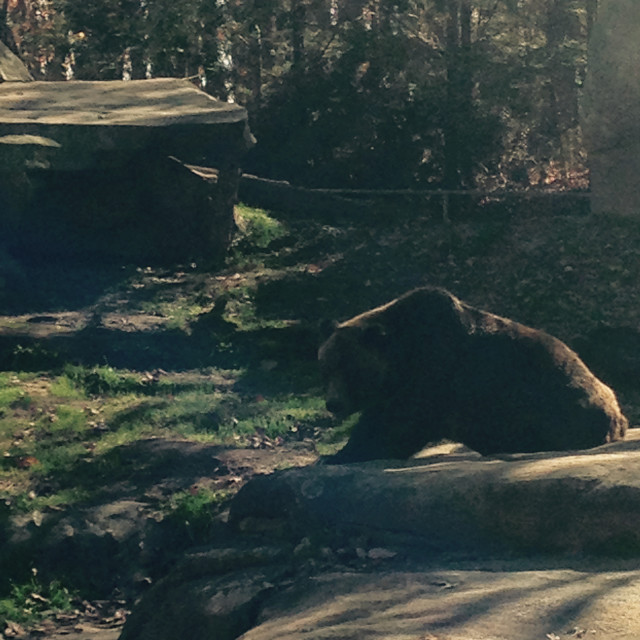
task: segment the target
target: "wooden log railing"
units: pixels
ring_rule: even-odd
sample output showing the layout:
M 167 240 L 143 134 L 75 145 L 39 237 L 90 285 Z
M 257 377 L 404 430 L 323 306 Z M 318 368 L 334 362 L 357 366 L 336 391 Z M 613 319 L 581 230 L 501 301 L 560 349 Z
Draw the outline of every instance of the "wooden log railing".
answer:
M 424 202 L 438 202 L 443 222 L 451 222 L 452 200 L 457 199 L 466 199 L 477 202 L 482 201 L 526 201 L 545 200 L 550 204 L 562 208 L 571 202 L 577 201 L 588 207 L 591 193 L 587 191 L 523 190 L 505 189 L 501 190 L 471 189 L 357 189 L 335 188 L 306 188 L 292 185 L 286 181 L 265 179 L 249 174 L 244 174 L 240 182 L 239 197 L 246 204 L 285 211 L 289 213 L 304 215 L 315 215 L 348 214 L 369 208 L 367 203 L 373 200 L 377 202 L 392 201 L 397 199 Z

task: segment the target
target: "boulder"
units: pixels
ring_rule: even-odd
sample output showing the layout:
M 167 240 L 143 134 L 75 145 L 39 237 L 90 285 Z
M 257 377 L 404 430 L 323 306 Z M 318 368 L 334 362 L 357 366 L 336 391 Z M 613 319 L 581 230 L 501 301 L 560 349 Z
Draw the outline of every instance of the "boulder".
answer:
M 597 565 L 582 561 L 558 563 L 550 567 L 548 562 L 492 559 L 426 565 L 399 561 L 358 569 L 341 568 L 312 575 L 286 576 L 274 566 L 243 570 L 234 573 L 181 583 L 161 583 L 146 595 L 126 623 L 119 640 L 172 640 L 183 637 L 198 640 L 357 640 L 372 638 L 391 640 L 564 640 L 570 638 L 606 638 L 610 640 L 637 640 L 640 633 L 640 571 L 628 563 L 614 562 Z
M 640 430 L 631 430 L 629 440 L 569 454 L 512 454 L 482 458 L 469 450 L 448 456 L 439 448 L 426 449 L 423 456 L 408 462 L 376 462 L 338 466 L 317 466 L 286 470 L 255 478 L 242 488 L 231 504 L 230 520 L 238 528 L 247 517 L 253 529 L 262 522 L 271 530 L 278 521 L 283 531 L 325 531 L 329 536 L 339 530 L 365 533 L 369 539 L 382 543 L 395 538 L 413 538 L 422 549 L 433 551 L 456 550 L 518 550 L 551 552 L 640 553 Z
M 629 439 L 588 451 L 485 457 L 452 443 L 430 448 L 411 461 L 383 461 L 337 466 L 317 465 L 254 477 L 232 501 L 230 520 L 236 531 L 235 548 L 212 548 L 193 552 L 144 596 L 125 625 L 121 640 L 172 640 L 180 636 L 196 640 L 339 640 L 382 638 L 390 640 L 527 640 L 599 637 L 620 640 L 640 638 L 640 571 L 635 560 L 612 556 L 640 554 L 640 433 L 632 429 Z M 264 545 L 263 536 L 280 540 Z
M 234 213 L 242 157 L 254 142 L 247 125 L 247 110 L 237 105 L 216 100 L 184 79 L 158 78 L 150 80 L 65 82 L 0 82 L 0 205 L 11 207 L 11 217 L 0 220 L 0 229 L 10 249 L 21 255 L 58 258 L 69 255 L 138 263 L 203 260 L 213 263 L 223 260 L 235 230 Z M 0 79 L 9 56 L 0 49 Z
M 283 567 L 271 562 L 280 558 L 281 552 L 275 548 L 260 548 L 253 550 L 214 550 L 210 552 L 192 554 L 171 574 L 151 590 L 128 620 L 119 640 L 155 640 L 159 638 L 224 639 L 234 639 L 253 626 L 260 604 L 284 577 Z M 260 565 L 263 562 L 267 566 L 243 569 L 242 566 Z M 236 570 L 230 570 L 235 564 Z

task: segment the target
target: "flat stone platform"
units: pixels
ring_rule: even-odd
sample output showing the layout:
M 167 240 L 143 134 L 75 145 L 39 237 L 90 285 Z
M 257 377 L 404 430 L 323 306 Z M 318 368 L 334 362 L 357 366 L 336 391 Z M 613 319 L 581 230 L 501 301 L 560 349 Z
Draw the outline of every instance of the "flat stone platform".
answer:
M 240 106 L 215 99 L 184 79 L 174 78 L 129 81 L 9 82 L 0 84 L 0 171 L 9 172 L 25 169 L 81 170 L 86 168 L 120 166 L 130 153 L 142 154 L 136 161 L 150 162 L 159 157 L 176 156 L 182 161 L 208 166 L 234 165 L 252 143 L 247 124 L 247 111 Z
M 0 235 L 5 236 L 8 249 L 15 254 L 50 252 L 57 255 L 101 255 L 119 260 L 192 260 L 196 258 L 218 263 L 224 256 L 233 236 L 233 216 L 243 156 L 253 143 L 244 107 L 215 99 L 184 78 L 162 78 L 128 81 L 5 82 L 0 84 Z M 191 165 L 213 169 L 206 175 L 191 169 Z
M 9 82 L 0 84 L 0 127 L 14 124 L 97 126 L 129 126 L 162 127 L 174 124 L 218 124 L 244 122 L 247 117 L 246 110 L 238 105 L 217 100 L 197 88 L 187 80 L 175 78 L 159 78 L 146 80 L 120 81 L 85 81 L 51 82 L 37 81 L 26 83 Z

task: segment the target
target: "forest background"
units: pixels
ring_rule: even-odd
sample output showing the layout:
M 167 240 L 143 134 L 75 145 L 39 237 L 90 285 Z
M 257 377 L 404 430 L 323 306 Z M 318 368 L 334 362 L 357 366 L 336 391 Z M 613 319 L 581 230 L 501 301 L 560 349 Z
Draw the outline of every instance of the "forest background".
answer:
M 37 79 L 109 80 L 169 76 L 190 77 L 213 96 L 246 105 L 258 143 L 244 165 L 247 171 L 309 187 L 416 189 L 587 188 L 588 180 L 579 120 L 579 96 L 586 69 L 588 36 L 598 10 L 596 0 L 255 0 L 2 0 L 1 38 L 22 58 Z

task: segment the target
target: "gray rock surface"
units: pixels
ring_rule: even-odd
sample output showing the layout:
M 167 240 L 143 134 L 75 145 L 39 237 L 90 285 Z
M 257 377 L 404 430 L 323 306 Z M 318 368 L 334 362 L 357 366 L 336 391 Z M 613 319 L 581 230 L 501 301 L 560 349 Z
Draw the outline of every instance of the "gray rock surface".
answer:
M 404 463 L 370 463 L 359 465 L 319 466 L 288 470 L 253 479 L 240 492 L 232 504 L 231 519 L 241 528 L 246 517 L 254 528 L 261 521 L 284 521 L 284 529 L 340 528 L 366 532 L 370 536 L 383 542 L 391 536 L 415 536 L 422 540 L 421 545 L 434 549 L 484 549 L 491 548 L 562 552 L 640 553 L 640 431 L 632 429 L 626 441 L 568 454 L 549 453 L 504 455 L 483 458 L 467 450 L 452 455 L 445 453 L 459 447 L 454 445 L 424 450 L 424 457 Z
M 640 569 L 638 564 L 640 511 L 640 432 L 632 430 L 627 441 L 587 451 L 483 458 L 454 444 L 426 449 L 419 459 L 406 462 L 304 467 L 256 477 L 241 490 L 232 505 L 231 520 L 239 533 L 263 533 L 280 540 L 272 549 L 259 547 L 252 537 L 237 535 L 237 549 L 214 549 L 193 554 L 145 595 L 125 626 L 121 639 L 262 640 L 343 640 L 375 638 L 393 640 L 553 640 L 573 638 L 640 639 Z
M 216 100 L 184 79 L 160 78 L 125 82 L 115 81 L 32 82 L 26 83 L 10 82 L 0 83 L 0 137 L 11 136 L 12 148 L 6 144 L 0 147 L 0 155 L 15 154 L 20 143 L 31 149 L 34 145 L 34 138 L 39 138 L 38 146 L 44 149 L 43 138 L 58 145 L 56 153 L 50 152 L 47 158 L 52 169 L 73 170 L 119 166 L 129 153 L 144 151 L 150 160 L 159 155 L 173 155 L 186 162 L 202 163 L 211 162 L 218 168 L 225 161 L 236 162 L 253 143 L 247 127 L 247 112 L 240 106 Z M 27 133 L 32 139 L 20 140 Z
M 447 556 L 429 563 L 416 561 L 415 557 L 375 561 L 358 568 L 340 567 L 310 575 L 284 571 L 282 564 L 195 579 L 171 580 L 161 583 L 144 598 L 125 626 L 119 640 L 167 640 L 186 637 L 195 640 L 356 640 L 372 638 L 395 640 L 556 640 L 571 638 L 605 638 L 609 640 L 636 640 L 640 635 L 640 573 L 635 562 L 564 559 L 509 559 L 491 558 L 459 561 Z
M 270 558 L 275 564 L 218 575 L 213 567 L 192 576 L 182 568 L 147 594 L 126 624 L 119 640 L 164 640 L 187 637 L 193 640 L 355 640 L 370 638 L 403 640 L 534 640 L 595 637 L 610 640 L 636 640 L 640 635 L 640 573 L 635 562 L 570 559 L 495 559 L 457 560 L 449 556 L 427 562 L 401 556 L 365 563 L 358 568 L 336 567 L 309 576 L 301 567 L 287 571 L 281 554 Z M 192 557 L 191 564 L 201 559 L 206 567 L 206 559 Z
M 246 111 L 238 105 L 216 100 L 187 81 L 179 78 L 158 78 L 125 82 L 111 81 L 83 81 L 63 82 L 36 81 L 25 84 L 3 84 L 0 88 L 0 121 L 4 124 L 22 124 L 45 125 L 165 127 L 172 125 L 219 124 L 244 122 L 247 117 Z
M 597 21 L 593 29 L 589 46 L 589 65 L 582 104 L 583 120 L 583 129 L 588 150 L 591 175 L 592 206 L 593 212 L 632 215 L 640 213 L 640 187 L 637 180 L 640 154 L 640 51 L 637 44 L 640 40 L 640 4 L 635 0 L 600 0 Z
M 154 640 L 158 638 L 235 638 L 252 626 L 261 604 L 277 586 L 287 583 L 285 577 L 287 563 L 280 548 L 243 548 L 240 544 L 238 549 L 223 549 L 191 554 L 172 573 L 149 592 L 129 619 L 121 635 L 121 640 Z
M 241 636 L 242 640 L 359 640 L 373 638 L 389 640 L 534 640 L 576 638 L 605 638 L 609 640 L 636 640 L 640 635 L 640 571 L 610 568 L 604 572 L 595 572 L 586 567 L 579 569 L 559 569 L 523 568 L 487 563 L 482 567 L 453 570 L 383 571 L 358 574 L 325 574 L 293 586 L 266 603 L 253 629 Z

